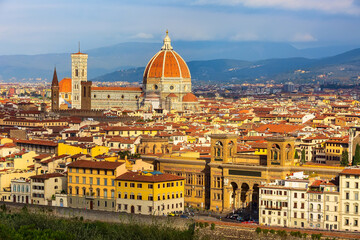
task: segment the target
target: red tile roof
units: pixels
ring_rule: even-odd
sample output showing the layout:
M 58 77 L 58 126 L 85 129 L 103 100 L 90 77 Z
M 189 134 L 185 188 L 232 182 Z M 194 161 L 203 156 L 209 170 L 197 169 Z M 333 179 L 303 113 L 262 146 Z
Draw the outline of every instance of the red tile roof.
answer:
M 347 168 L 349 169 L 344 169 L 341 173 L 340 171 L 340 175 L 360 175 L 360 168 Z
M 129 171 L 131 172 L 127 172 L 117 177 L 116 180 L 130 181 L 147 182 L 160 182 L 169 181 L 184 180 L 185 178 L 179 176 L 163 173 L 165 174 L 147 175 L 143 175 L 142 173 L 138 172 L 133 172 Z
M 124 163 L 117 162 L 99 161 L 98 161 L 79 160 L 73 162 L 68 165 L 66 165 L 70 168 L 83 168 L 98 169 L 102 169 L 115 170 L 116 168 Z
M 66 177 L 63 174 L 59 173 L 48 173 L 50 174 L 37 175 L 29 177 L 32 179 L 47 179 L 57 177 Z

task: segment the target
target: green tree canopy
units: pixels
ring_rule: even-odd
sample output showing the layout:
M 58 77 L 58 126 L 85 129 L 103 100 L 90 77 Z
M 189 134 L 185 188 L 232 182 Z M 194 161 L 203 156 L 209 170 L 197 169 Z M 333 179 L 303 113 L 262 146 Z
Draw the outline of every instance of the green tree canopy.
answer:
M 348 166 L 349 164 L 348 151 L 345 149 L 344 149 L 341 156 L 340 165 L 343 166 Z
M 353 160 L 352 165 L 359 165 L 360 163 L 360 145 L 358 144 L 356 144 L 355 153 L 354 159 Z

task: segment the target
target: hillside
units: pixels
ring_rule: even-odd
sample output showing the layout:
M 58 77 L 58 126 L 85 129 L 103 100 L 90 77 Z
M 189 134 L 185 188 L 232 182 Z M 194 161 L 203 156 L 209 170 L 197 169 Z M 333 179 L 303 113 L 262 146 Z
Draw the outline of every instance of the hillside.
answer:
M 320 58 L 329 56 L 340 53 L 353 48 L 353 46 L 341 46 L 306 49 L 298 49 L 287 43 L 242 42 L 188 41 L 174 41 L 173 45 L 176 51 L 180 53 L 183 58 L 190 62 L 195 61 L 206 61 L 210 59 L 240 59 L 244 61 L 258 61 L 262 59 L 287 58 Z M 144 66 L 149 60 L 161 47 L 163 43 L 149 43 L 134 42 L 130 43 L 122 43 L 110 46 L 87 50 L 83 51 L 89 54 L 88 65 L 88 78 L 92 79 L 102 75 L 116 71 Z M 71 65 L 70 53 L 62 53 L 58 54 L 20 55 L 6 55 L 0 56 L 0 80 L 9 81 L 18 80 L 29 81 L 29 78 L 42 78 L 42 81 L 51 79 L 54 66 L 56 65 L 59 78 L 70 77 Z M 129 72 L 124 72 L 120 71 L 119 74 L 130 79 L 139 79 L 142 74 L 135 73 Z M 210 69 L 206 70 L 207 66 L 203 66 L 202 74 L 210 74 Z
M 287 80 L 304 82 L 307 81 L 318 80 L 316 76 L 328 73 L 326 80 L 346 79 L 350 80 L 355 79 L 360 75 L 360 49 L 356 49 L 334 56 L 319 59 L 297 58 L 287 58 L 271 59 L 255 61 L 246 61 L 227 59 L 222 59 L 202 61 L 191 61 L 187 62 L 189 68 L 192 75 L 193 80 L 218 82 L 231 81 L 241 82 L 250 81 L 257 79 L 261 81 L 274 80 L 280 82 L 289 81 Z M 142 75 L 145 67 L 135 68 L 114 72 L 92 79 L 94 81 L 124 81 L 135 82 L 142 81 Z

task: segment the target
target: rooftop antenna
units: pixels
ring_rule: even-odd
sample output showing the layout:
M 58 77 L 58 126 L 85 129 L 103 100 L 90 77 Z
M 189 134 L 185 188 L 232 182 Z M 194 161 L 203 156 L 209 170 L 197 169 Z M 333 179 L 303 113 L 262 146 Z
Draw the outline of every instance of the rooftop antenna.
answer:
M 80 40 L 78 43 L 78 51 L 80 54 Z

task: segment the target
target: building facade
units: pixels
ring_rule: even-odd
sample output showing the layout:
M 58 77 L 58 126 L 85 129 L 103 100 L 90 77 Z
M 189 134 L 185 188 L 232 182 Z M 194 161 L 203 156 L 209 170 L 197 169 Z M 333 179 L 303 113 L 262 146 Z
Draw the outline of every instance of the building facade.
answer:
M 180 212 L 184 211 L 184 178 L 174 175 L 166 174 L 156 171 L 151 172 L 143 171 L 134 172 L 130 171 L 118 176 L 115 181 L 116 183 L 116 195 L 117 211 L 131 213 L 150 215 L 166 215 L 172 212 Z

